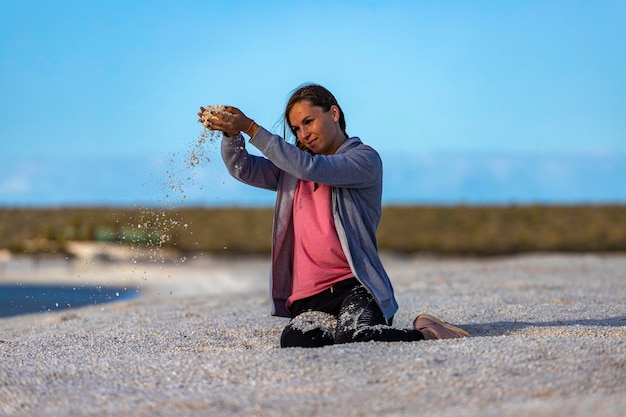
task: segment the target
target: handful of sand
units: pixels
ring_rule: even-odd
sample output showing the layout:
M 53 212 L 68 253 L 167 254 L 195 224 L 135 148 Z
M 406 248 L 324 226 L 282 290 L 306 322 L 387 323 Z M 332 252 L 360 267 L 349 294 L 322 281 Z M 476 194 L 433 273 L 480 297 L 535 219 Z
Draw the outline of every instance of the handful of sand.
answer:
M 201 163 L 202 160 L 210 161 L 209 159 L 205 154 L 204 146 L 206 142 L 215 143 L 220 138 L 221 132 L 204 127 L 192 149 L 189 161 L 189 166 L 194 167 Z M 216 114 L 231 114 L 226 111 L 224 105 L 211 105 L 204 107 L 203 111 L 200 115 L 200 121 L 204 124 L 206 121 L 217 118 Z
M 212 105 L 210 106 L 206 106 L 203 111 L 200 115 L 200 119 L 203 123 L 208 121 L 217 119 L 217 114 L 232 114 L 225 110 L 225 105 Z

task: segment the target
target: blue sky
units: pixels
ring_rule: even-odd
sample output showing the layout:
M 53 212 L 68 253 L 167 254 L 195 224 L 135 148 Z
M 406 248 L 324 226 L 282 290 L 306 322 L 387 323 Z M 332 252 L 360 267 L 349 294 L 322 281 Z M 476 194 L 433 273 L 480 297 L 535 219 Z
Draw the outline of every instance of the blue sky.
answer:
M 565 201 L 626 200 L 623 165 L 626 160 L 626 51 L 626 3 L 619 1 L 430 2 L 422 1 L 150 1 L 0 1 L 0 204 L 132 203 L 133 198 L 155 201 L 159 189 L 144 184 L 158 182 L 162 165 L 151 163 L 185 151 L 201 131 L 195 117 L 199 106 L 220 103 L 236 105 L 265 127 L 275 131 L 289 92 L 303 82 L 318 82 L 335 93 L 346 114 L 348 131 L 378 149 L 388 162 L 385 173 L 399 182 L 385 184 L 392 194 L 415 173 L 411 161 L 438 160 L 431 170 L 421 172 L 416 192 L 396 200 L 463 202 L 480 193 L 471 177 L 499 172 L 502 188 L 525 190 L 500 194 L 494 191 L 484 201 L 528 201 L 561 200 Z M 194 201 L 212 205 L 235 186 L 232 196 L 221 201 L 250 203 L 246 188 L 237 188 L 220 169 L 215 151 L 208 168 L 192 175 L 205 186 L 194 194 Z M 545 172 L 558 159 L 559 182 L 541 192 L 535 188 L 551 178 L 537 178 L 533 184 L 513 187 L 529 178 L 519 160 L 542 165 L 534 172 Z M 598 183 L 560 195 L 564 185 L 583 178 L 597 178 Z M 429 194 L 422 190 L 439 187 L 440 173 L 456 178 L 445 183 L 457 185 Z M 487 169 L 476 161 L 496 164 Z M 599 185 L 607 190 L 597 196 Z

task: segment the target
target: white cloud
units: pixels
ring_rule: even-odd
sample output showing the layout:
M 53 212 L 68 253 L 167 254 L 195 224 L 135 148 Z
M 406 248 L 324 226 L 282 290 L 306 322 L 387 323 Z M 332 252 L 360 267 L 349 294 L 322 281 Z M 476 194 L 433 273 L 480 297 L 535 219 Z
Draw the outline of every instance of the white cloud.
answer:
M 1 182 L 0 183 L 0 194 L 5 195 L 3 196 L 18 194 L 28 194 L 32 189 L 31 185 L 28 179 L 24 177 L 20 177 L 16 176 L 16 177 L 9 178 Z
M 519 153 L 501 152 L 486 153 L 457 151 L 451 152 L 400 153 L 383 155 L 385 184 L 383 198 L 384 204 L 445 203 L 530 203 L 537 202 L 560 203 L 626 201 L 626 154 Z M 0 205 L 122 204 L 127 205 L 262 205 L 271 206 L 275 198 L 275 193 L 243 185 L 229 176 L 218 157 L 213 158 L 211 162 L 190 168 L 187 159 L 165 158 L 161 160 L 138 157 L 76 159 L 48 157 L 32 161 L 0 160 Z M 176 185 L 176 192 L 171 191 L 171 185 Z
M 623 185 L 626 174 L 626 154 L 576 153 L 525 153 L 495 152 L 489 153 L 435 152 L 421 155 L 395 154 L 382 155 L 385 162 L 385 200 L 391 203 L 411 203 L 418 202 L 453 203 L 463 202 L 484 203 L 538 202 L 561 203 L 626 201 L 626 189 Z

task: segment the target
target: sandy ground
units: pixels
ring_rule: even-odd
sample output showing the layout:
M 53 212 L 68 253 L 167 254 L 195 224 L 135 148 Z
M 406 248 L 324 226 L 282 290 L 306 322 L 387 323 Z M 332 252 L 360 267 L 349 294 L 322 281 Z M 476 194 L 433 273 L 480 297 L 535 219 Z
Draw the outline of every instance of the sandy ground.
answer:
M 437 315 L 472 332 L 472 338 L 409 343 L 364 343 L 332 346 L 318 349 L 278 349 L 277 342 L 286 319 L 270 317 L 267 296 L 267 260 L 243 258 L 213 259 L 204 257 L 169 263 L 98 263 L 94 261 L 34 261 L 28 258 L 6 260 L 0 267 L 0 283 L 35 282 L 138 286 L 142 293 L 137 299 L 53 312 L 0 318 L 0 416 L 415 416 L 623 416 L 626 409 L 626 256 L 568 255 L 537 255 L 533 256 L 475 260 L 384 257 L 401 308 L 395 319 L 396 327 L 408 327 L 419 311 Z

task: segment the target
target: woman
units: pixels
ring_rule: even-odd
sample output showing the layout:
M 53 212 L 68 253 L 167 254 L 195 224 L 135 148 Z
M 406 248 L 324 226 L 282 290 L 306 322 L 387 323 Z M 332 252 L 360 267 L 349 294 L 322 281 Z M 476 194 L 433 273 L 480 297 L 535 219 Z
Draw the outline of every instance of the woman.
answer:
M 226 166 L 233 177 L 249 185 L 277 191 L 273 231 L 271 277 L 272 315 L 292 318 L 281 336 L 280 347 L 318 347 L 331 344 L 361 341 L 410 341 L 470 336 L 467 332 L 429 315 L 419 315 L 414 322 L 414 329 L 398 329 L 391 327 L 393 317 L 398 308 L 391 283 L 377 252 L 376 231 L 381 217 L 382 161 L 375 150 L 347 134 L 344 114 L 333 94 L 320 85 L 309 84 L 295 90 L 288 101 L 284 115 L 285 122 L 295 137 L 295 146 L 259 126 L 238 109 L 230 106 L 208 118 L 203 107 L 198 114 L 206 128 L 223 132 L 221 151 Z M 245 141 L 240 131 L 250 136 L 249 142 L 260 150 L 264 157 L 251 155 L 245 150 Z

